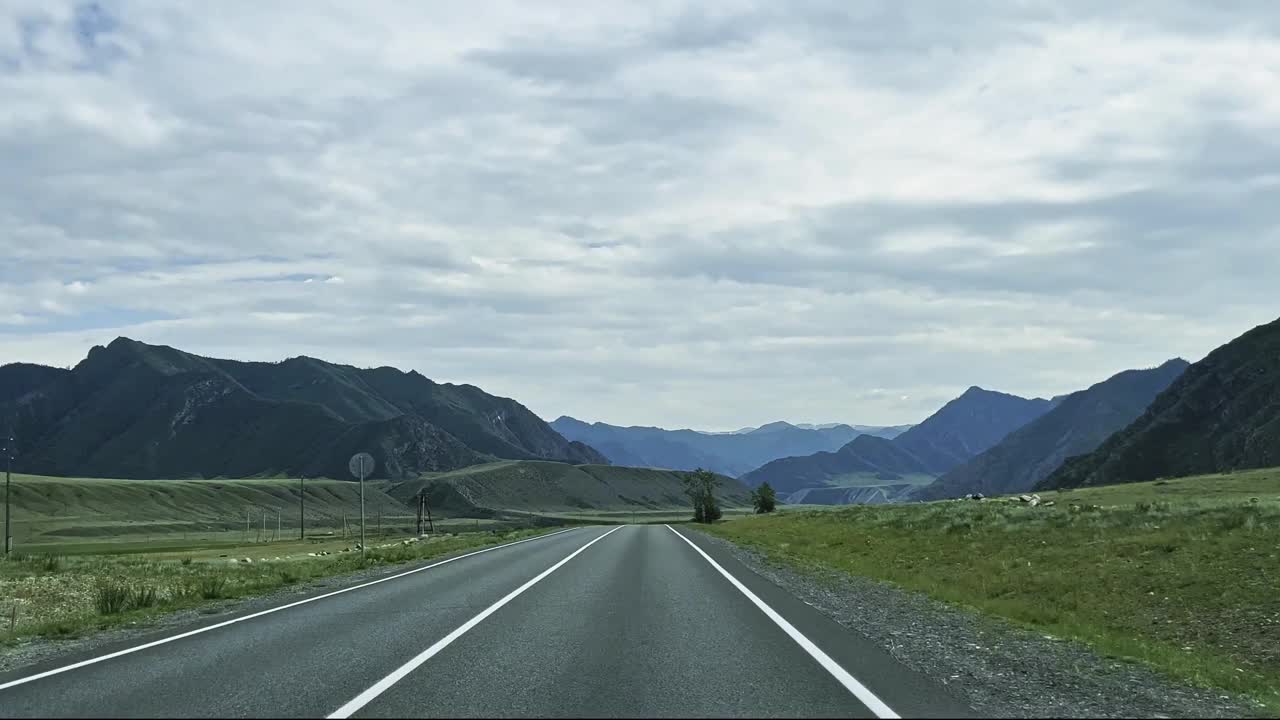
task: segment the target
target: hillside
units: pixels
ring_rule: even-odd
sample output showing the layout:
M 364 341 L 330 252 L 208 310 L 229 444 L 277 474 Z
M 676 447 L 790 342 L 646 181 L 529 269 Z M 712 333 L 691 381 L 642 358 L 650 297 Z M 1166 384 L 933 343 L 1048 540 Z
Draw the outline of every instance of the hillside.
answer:
M 894 439 L 895 445 L 916 457 L 932 473 L 941 474 L 964 462 L 996 444 L 1011 432 L 1049 411 L 1059 400 L 1027 399 L 1012 395 L 983 389 L 975 386 L 947 404 L 923 422 Z
M 834 502 L 860 497 L 856 494 L 829 492 L 825 488 L 882 487 L 881 493 L 861 497 L 899 499 L 914 486 L 932 479 L 989 448 L 1009 433 L 1052 408 L 1058 400 L 1028 399 L 972 387 L 963 394 L 949 402 L 926 420 L 890 440 L 867 435 L 860 436 L 833 452 L 824 452 L 772 461 L 740 477 L 749 488 L 768 481 L 787 502 L 816 503 L 828 498 Z M 821 492 L 796 493 L 812 489 L 825 489 Z
M 96 478 L 60 478 L 14 474 L 12 488 L 15 543 L 20 547 L 61 543 L 127 539 L 149 536 L 171 539 L 174 534 L 202 535 L 244 531 L 246 512 L 251 515 L 256 533 L 263 511 L 269 515 L 272 529 L 278 511 L 285 527 L 297 529 L 300 486 L 296 479 L 200 480 L 171 480 L 163 482 Z M 320 479 L 305 482 L 305 507 L 309 527 L 329 529 L 339 525 L 343 516 L 358 517 L 359 491 L 358 483 Z M 412 514 L 412 510 L 385 493 L 386 481 L 368 482 L 365 489 L 366 512 L 371 516 Z
M 359 450 L 373 452 L 378 462 L 375 477 L 404 477 L 423 471 L 447 470 L 502 458 L 608 463 L 603 456 L 583 444 L 568 441 L 514 400 L 492 396 L 470 385 L 437 384 L 415 372 L 404 373 L 393 368 L 359 369 L 301 356 L 277 363 L 241 362 L 200 357 L 171 348 L 119 338 L 105 347 L 97 346 L 71 371 L 21 364 L 0 366 L 0 417 L 14 417 L 18 451 L 17 468 L 34 474 L 131 478 L 234 477 L 277 474 L 347 477 L 346 459 Z
M 1160 477 L 1201 474 L 1280 465 L 1280 319 L 1258 327 L 1220 347 L 1190 367 L 1158 397 L 1138 419 L 1103 442 L 1094 452 L 1070 459 L 1038 486 L 1042 488 L 1067 488 L 1149 480 Z
M 410 503 L 417 494 L 424 491 L 433 506 L 451 514 L 472 516 L 499 513 L 503 511 L 542 512 L 684 509 L 689 505 L 682 481 L 687 472 L 597 465 L 578 465 L 541 461 L 518 461 L 490 463 L 442 473 L 426 473 L 419 478 L 393 483 L 387 493 L 405 503 Z M 749 506 L 749 491 L 732 478 L 723 477 L 719 496 L 725 507 Z
M 778 458 L 835 450 L 856 437 L 867 434 L 891 437 L 901 432 L 901 427 L 852 426 L 843 424 L 803 427 L 784 422 L 769 423 L 758 428 L 747 428 L 731 433 L 711 433 L 685 429 L 671 430 L 654 427 L 621 427 L 598 422 L 590 424 L 564 415 L 550 425 L 567 438 L 583 442 L 600 451 L 615 465 L 690 470 L 702 467 L 734 478 Z
M 1061 465 L 1065 458 L 1091 452 L 1112 434 L 1126 426 L 1142 414 L 1155 398 L 1185 371 L 1190 363 L 1179 358 L 1168 361 L 1156 368 L 1125 371 L 1083 390 L 1067 395 L 1050 411 L 1011 433 L 1000 442 L 968 462 L 949 471 L 935 482 L 913 494 L 915 499 L 932 500 L 979 492 L 990 495 L 1030 490 Z

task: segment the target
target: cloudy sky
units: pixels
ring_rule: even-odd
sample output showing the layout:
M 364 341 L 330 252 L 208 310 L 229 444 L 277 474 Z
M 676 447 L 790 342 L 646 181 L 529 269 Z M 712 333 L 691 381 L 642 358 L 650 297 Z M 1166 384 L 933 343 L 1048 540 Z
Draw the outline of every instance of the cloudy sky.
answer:
M 720 429 L 770 421 L 913 423 L 971 385 L 1048 397 L 1178 355 L 1194 360 L 1280 311 L 1280 3 L 1186 0 L 852 2 L 268 2 L 169 3 L 0 0 L 0 359 L 71 365 L 118 334 L 220 357 L 272 360 L 303 354 L 364 366 L 391 365 L 517 398 L 542 416 Z

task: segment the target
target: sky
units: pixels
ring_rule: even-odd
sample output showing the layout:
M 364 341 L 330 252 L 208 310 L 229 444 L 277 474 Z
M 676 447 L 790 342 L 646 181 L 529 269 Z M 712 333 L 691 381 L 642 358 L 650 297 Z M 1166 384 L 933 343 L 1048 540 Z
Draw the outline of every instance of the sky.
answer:
M 1280 312 L 1280 3 L 1183 1 L 679 2 L 96 2 L 0 0 L 0 360 L 69 366 L 119 335 L 217 357 L 271 361 L 304 354 L 359 366 L 391 365 L 515 398 L 543 417 L 722 430 L 777 420 L 885 424 L 917 422 L 971 385 L 1045 398 L 1180 355 L 1192 361 Z

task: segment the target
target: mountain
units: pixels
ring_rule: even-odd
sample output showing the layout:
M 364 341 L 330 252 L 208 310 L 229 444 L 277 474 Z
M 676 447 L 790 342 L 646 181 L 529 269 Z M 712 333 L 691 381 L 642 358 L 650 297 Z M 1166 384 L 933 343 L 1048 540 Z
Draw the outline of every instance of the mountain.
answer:
M 805 429 L 782 421 L 732 433 L 708 433 L 689 429 L 671 430 L 654 427 L 621 427 L 598 422 L 587 423 L 565 415 L 550 423 L 552 427 L 566 438 L 583 442 L 597 449 L 615 464 L 642 467 L 689 470 L 701 467 L 733 478 L 777 458 L 834 450 L 862 434 L 873 433 L 897 434 L 898 428 L 864 427 L 863 431 L 843 424 L 822 428 Z
M 987 390 L 974 386 L 957 398 L 949 402 L 923 422 L 898 436 L 894 441 L 900 448 L 916 456 L 931 473 L 941 474 L 963 463 L 997 443 L 1009 433 L 1045 413 L 1053 407 L 1053 401 L 1038 398 L 1030 400 L 1013 395 Z
M 97 346 L 71 371 L 15 363 L 0 367 L 0 419 L 12 419 L 18 447 L 17 466 L 27 472 L 49 475 L 134 478 L 239 477 L 278 474 L 347 477 L 346 460 L 357 451 L 369 451 L 376 457 L 376 477 L 403 477 L 430 470 L 446 470 L 499 459 L 540 459 L 607 464 L 607 459 L 585 444 L 568 441 L 515 400 L 492 396 L 471 385 L 437 384 L 419 374 L 390 368 L 360 369 L 301 356 L 276 363 L 244 362 L 208 358 L 120 337 L 105 347 Z
M 1280 319 L 1255 328 L 1219 348 L 1191 366 L 1152 402 L 1139 418 L 1107 439 L 1094 452 L 1069 459 L 1037 487 L 1050 489 L 1144 481 L 1165 477 L 1205 474 L 1280 465 Z
M 785 502 L 814 501 L 819 498 L 842 497 L 828 491 L 795 495 L 805 490 L 833 488 L 878 487 L 884 497 L 897 499 L 914 486 L 923 485 L 998 443 L 1004 436 L 1050 410 L 1055 402 L 1042 399 L 1028 399 L 973 387 L 945 405 L 926 420 L 891 439 L 862 434 L 835 451 L 777 459 L 738 478 L 750 488 L 768 481 Z
M 996 494 L 1029 491 L 1062 464 L 1065 458 L 1091 452 L 1111 435 L 1139 417 L 1155 398 L 1185 371 L 1189 363 L 1181 358 L 1168 361 L 1156 368 L 1124 371 L 1086 389 L 1062 397 L 1053 409 L 1011 433 L 1000 442 L 964 464 L 952 469 L 932 484 L 913 493 L 913 499 L 930 500 L 960 496 L 970 493 Z
M 767 481 L 781 496 L 805 489 L 829 487 L 844 487 L 846 483 L 854 483 L 858 486 L 869 484 L 873 481 L 898 481 L 907 475 L 933 477 L 927 467 L 915 456 L 898 446 L 895 441 L 863 434 L 835 451 L 781 458 L 770 462 L 738 478 L 749 487 L 756 487 Z

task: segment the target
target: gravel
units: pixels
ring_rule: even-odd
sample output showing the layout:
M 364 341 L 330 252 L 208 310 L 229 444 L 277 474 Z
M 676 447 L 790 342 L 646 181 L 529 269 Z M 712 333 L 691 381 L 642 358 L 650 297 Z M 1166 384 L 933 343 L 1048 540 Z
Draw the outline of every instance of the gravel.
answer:
M 1081 643 L 1054 638 L 881 582 L 837 572 L 794 568 L 769 561 L 755 551 L 704 533 L 708 541 L 724 548 L 754 571 L 791 592 L 844 626 L 881 645 L 906 666 L 952 688 L 976 711 L 990 717 L 1187 718 L 1265 717 L 1261 704 L 1248 698 L 1182 684 L 1144 666 L 1103 657 Z

